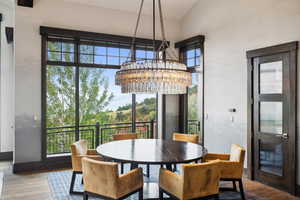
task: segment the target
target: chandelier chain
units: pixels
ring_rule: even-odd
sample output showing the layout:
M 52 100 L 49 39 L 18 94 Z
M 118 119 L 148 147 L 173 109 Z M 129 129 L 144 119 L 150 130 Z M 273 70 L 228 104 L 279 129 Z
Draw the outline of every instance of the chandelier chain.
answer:
M 141 0 L 141 5 L 140 3 L 139 11 L 136 24 L 133 37 L 132 39 L 131 50 L 130 52 L 131 56 L 129 55 L 127 59 L 128 59 L 130 56 L 132 60 L 134 55 L 134 50 L 135 42 L 136 38 L 139 25 L 141 17 L 141 15 L 144 3 L 144 0 Z

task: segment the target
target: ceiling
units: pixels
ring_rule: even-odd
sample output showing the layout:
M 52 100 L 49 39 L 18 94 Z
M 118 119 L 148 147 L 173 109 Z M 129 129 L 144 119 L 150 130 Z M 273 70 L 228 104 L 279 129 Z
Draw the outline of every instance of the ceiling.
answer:
M 97 6 L 105 8 L 113 9 L 130 12 L 137 13 L 141 0 L 63 0 L 65 1 L 75 3 L 85 4 L 86 5 Z M 162 3 L 164 15 L 165 18 L 178 20 L 182 19 L 185 15 L 193 6 L 199 0 L 162 0 Z M 143 13 L 147 15 L 151 15 L 152 13 L 152 0 L 145 0 L 143 11 Z

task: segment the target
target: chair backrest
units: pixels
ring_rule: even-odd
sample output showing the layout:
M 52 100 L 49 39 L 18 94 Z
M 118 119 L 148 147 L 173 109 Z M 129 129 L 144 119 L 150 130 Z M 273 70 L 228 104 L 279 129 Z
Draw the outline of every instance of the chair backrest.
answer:
M 127 133 L 125 134 L 114 134 L 113 136 L 113 140 L 126 140 L 133 139 L 137 139 L 137 134 L 133 133 Z
M 115 198 L 117 197 L 118 183 L 118 176 L 119 178 L 118 169 L 118 165 L 117 163 L 98 161 L 91 159 L 87 158 L 83 158 L 82 161 L 83 174 L 84 186 L 84 191 L 85 191 L 101 195 L 108 197 Z
M 188 142 L 195 143 L 195 144 L 199 143 L 199 137 L 196 135 L 187 134 L 177 133 L 173 133 L 173 140 L 176 141 Z
M 71 151 L 72 155 L 86 155 L 88 150 L 88 144 L 86 140 L 80 140 L 76 142 L 71 145 Z
M 183 193 L 184 199 L 190 199 L 208 196 L 211 195 L 218 194 L 219 192 L 219 184 L 221 173 L 220 174 L 219 160 L 214 160 L 216 161 L 211 161 L 206 163 L 192 164 L 185 164 L 182 166 L 183 170 Z
M 231 146 L 230 159 L 228 160 L 232 161 L 239 162 L 242 164 L 244 163 L 245 155 L 245 149 L 239 145 L 235 144 L 232 144 Z

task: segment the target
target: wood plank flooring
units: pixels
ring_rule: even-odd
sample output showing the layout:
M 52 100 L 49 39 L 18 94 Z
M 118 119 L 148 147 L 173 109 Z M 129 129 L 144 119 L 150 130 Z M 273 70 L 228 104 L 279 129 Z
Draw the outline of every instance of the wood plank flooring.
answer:
M 0 173 L 3 172 L 4 176 L 3 186 L 1 200 L 48 200 L 52 199 L 51 197 L 50 190 L 48 185 L 47 176 L 47 172 L 33 173 L 27 174 L 29 173 L 18 175 L 12 173 L 11 164 L 8 162 L 0 162 Z M 244 182 L 245 189 L 254 193 L 261 197 L 271 200 L 300 200 L 300 198 L 292 196 L 292 195 L 262 184 L 257 182 L 252 181 L 245 179 Z

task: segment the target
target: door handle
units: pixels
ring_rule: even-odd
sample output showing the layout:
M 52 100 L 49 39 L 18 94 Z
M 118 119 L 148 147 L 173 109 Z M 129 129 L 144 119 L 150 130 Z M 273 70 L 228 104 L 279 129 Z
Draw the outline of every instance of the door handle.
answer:
M 284 133 L 280 134 L 276 134 L 276 137 L 279 137 L 283 139 L 288 139 L 288 134 L 287 133 Z
M 288 139 L 288 134 L 287 133 L 283 133 L 281 137 L 284 139 Z

